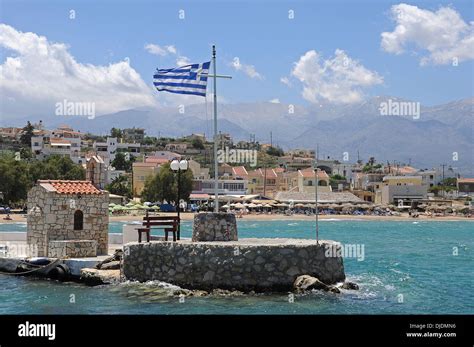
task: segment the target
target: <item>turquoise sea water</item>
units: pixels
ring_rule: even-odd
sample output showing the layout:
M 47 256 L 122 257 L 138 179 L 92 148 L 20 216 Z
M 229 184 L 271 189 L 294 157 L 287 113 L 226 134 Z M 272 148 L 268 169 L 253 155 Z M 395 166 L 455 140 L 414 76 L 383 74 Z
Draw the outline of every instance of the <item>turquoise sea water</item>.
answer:
M 218 297 L 186 298 L 184 302 L 179 302 L 179 298 L 170 295 L 170 290 L 155 281 L 145 284 L 127 283 L 114 286 L 87 287 L 76 283 L 59 283 L 22 277 L 0 276 L 0 314 L 221 314 L 401 314 L 405 313 L 434 314 L 474 314 L 474 226 L 473 222 L 399 221 L 325 221 L 320 222 L 320 235 L 322 239 L 332 239 L 347 244 L 364 245 L 365 260 L 359 261 L 355 258 L 344 258 L 346 276 L 360 285 L 360 291 L 344 291 L 341 295 L 319 292 L 295 296 L 291 303 L 287 293 L 234 297 Z M 277 237 L 314 238 L 314 223 L 307 221 L 239 221 L 239 237 Z M 25 231 L 25 224 L 0 225 L 0 231 Z M 110 223 L 110 233 L 120 232 L 123 223 Z M 191 223 L 185 222 L 183 228 L 183 237 L 190 237 Z M 72 293 L 75 297 L 75 303 L 70 302 Z

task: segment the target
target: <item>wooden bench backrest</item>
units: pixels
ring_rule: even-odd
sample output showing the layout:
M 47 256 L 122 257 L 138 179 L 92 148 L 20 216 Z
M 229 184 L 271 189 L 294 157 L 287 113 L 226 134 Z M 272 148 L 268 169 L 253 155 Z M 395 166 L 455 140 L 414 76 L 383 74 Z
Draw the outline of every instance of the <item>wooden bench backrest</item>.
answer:
M 149 227 L 156 226 L 169 226 L 176 227 L 179 222 L 179 218 L 176 216 L 147 216 L 143 217 L 143 226 Z

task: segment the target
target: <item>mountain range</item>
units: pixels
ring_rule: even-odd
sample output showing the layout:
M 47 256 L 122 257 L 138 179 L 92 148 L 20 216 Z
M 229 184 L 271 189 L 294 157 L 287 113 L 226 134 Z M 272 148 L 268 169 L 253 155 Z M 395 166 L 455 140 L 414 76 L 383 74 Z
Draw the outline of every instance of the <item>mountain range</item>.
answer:
M 306 106 L 267 102 L 228 104 L 218 104 L 219 131 L 230 133 L 235 140 L 248 140 L 253 134 L 260 143 L 272 143 L 285 148 L 319 148 L 320 157 L 342 160 L 345 151 L 349 153 L 349 162 L 354 162 L 359 157 L 365 161 L 371 155 L 384 164 L 388 161 L 409 164 L 419 168 L 437 168 L 442 164 L 446 164 L 466 177 L 474 177 L 473 97 L 436 106 L 425 107 L 421 105 L 418 119 L 408 116 L 381 115 L 380 106 L 382 102 L 413 102 L 395 97 L 385 96 L 377 96 L 358 104 L 340 105 L 326 103 Z M 212 136 L 213 129 L 212 112 L 212 103 L 185 106 L 184 110 L 177 107 L 157 108 L 138 108 L 100 116 L 93 119 L 82 117 L 36 116 L 12 120 L 0 119 L 0 126 L 23 126 L 27 120 L 34 121 L 41 119 L 47 128 L 53 128 L 61 124 L 67 124 L 80 131 L 98 134 L 108 134 L 111 127 L 125 128 L 134 126 L 144 128 L 149 136 L 180 136 L 195 133 L 205 133 L 208 138 Z

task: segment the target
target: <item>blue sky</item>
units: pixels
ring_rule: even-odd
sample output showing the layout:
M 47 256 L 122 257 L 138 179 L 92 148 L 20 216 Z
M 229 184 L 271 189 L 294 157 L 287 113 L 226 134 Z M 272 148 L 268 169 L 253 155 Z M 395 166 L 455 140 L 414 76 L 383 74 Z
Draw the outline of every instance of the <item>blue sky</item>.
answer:
M 358 90 L 364 97 L 375 95 L 391 95 L 419 101 L 426 106 L 473 96 L 473 59 L 467 57 L 456 66 L 449 63 L 429 63 L 422 66 L 419 60 L 429 55 L 426 49 L 419 47 L 421 41 L 407 42 L 403 53 L 395 54 L 381 48 L 381 32 L 393 32 L 397 24 L 390 16 L 392 5 L 401 4 L 397 1 L 317 1 L 313 2 L 257 1 L 220 2 L 208 1 L 170 2 L 154 1 L 2 1 L 0 21 L 20 32 L 31 32 L 47 38 L 48 42 L 64 43 L 75 62 L 86 65 L 107 66 L 130 58 L 130 67 L 139 74 L 147 86 L 152 85 L 152 75 L 156 67 L 175 67 L 178 56 L 185 56 L 192 62 L 202 62 L 210 59 L 211 44 L 216 43 L 218 50 L 218 72 L 233 75 L 233 80 L 219 82 L 219 94 L 228 102 L 245 102 L 277 100 L 286 103 L 303 104 L 328 101 L 314 89 L 319 86 L 317 81 L 311 85 L 314 98 L 302 95 L 306 70 L 298 76 L 292 73 L 296 63 L 308 52 L 314 50 L 323 62 L 334 58 L 336 49 L 342 50 L 357 65 L 374 74 L 374 82 Z M 472 1 L 410 1 L 409 5 L 415 6 L 419 9 L 435 12 L 441 7 L 451 7 L 467 25 L 474 20 Z M 161 56 L 147 52 L 145 44 L 164 46 L 172 45 L 178 53 Z M 18 53 L 3 45 L 1 63 L 8 57 L 17 57 Z M 251 65 L 260 77 L 250 77 L 242 70 Z M 231 66 L 236 56 L 243 65 L 239 71 Z M 289 77 L 291 87 L 281 82 L 281 77 Z M 185 20 L 178 18 L 180 8 L 185 11 Z M 288 19 L 289 9 L 294 10 L 294 19 Z M 75 19 L 69 19 L 71 9 L 75 11 Z M 327 84 L 337 82 L 339 77 L 333 77 Z

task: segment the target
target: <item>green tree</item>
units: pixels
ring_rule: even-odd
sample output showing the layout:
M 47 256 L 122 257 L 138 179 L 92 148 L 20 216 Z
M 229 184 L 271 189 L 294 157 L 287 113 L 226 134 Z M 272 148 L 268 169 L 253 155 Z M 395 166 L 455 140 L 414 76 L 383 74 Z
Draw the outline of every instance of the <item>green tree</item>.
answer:
M 142 190 L 141 197 L 142 202 L 148 201 L 153 202 L 159 201 L 159 193 L 160 187 L 159 174 L 157 173 L 156 175 L 148 177 L 147 178 L 144 185 L 144 189 Z
M 125 196 L 128 198 L 132 198 L 132 188 L 128 176 L 124 175 L 121 175 L 117 177 L 109 184 L 104 188 L 111 193 L 123 196 Z
M 45 179 L 54 180 L 85 180 L 85 169 L 80 165 L 75 163 L 68 157 L 53 155 L 42 161 L 32 161 L 29 168 L 30 178 L 34 184 L 38 179 L 47 180 Z
M 22 129 L 24 131 L 23 132 L 20 137 L 20 141 L 22 145 L 27 146 L 31 146 L 31 139 L 34 134 L 33 133 L 34 128 L 30 122 L 31 121 L 28 121 L 26 126 Z
M 269 146 L 266 152 L 268 155 L 280 157 L 284 155 L 284 150 L 279 147 L 275 147 L 271 146 L 270 148 Z
M 113 127 L 110 132 L 111 136 L 111 137 L 118 138 L 122 138 L 123 134 L 121 129 Z
M 2 203 L 10 206 L 16 203 L 25 201 L 27 197 L 27 192 L 32 187 L 32 183 L 28 175 L 28 162 L 21 160 L 15 160 L 14 156 L 6 154 L 0 157 L 0 191 L 3 195 Z
M 145 181 L 144 189 L 141 196 L 143 201 L 149 201 L 153 202 L 157 201 L 166 200 L 169 202 L 177 200 L 177 195 L 178 191 L 177 186 L 177 176 L 179 175 L 171 170 L 169 163 L 163 165 L 158 173 Z M 191 193 L 193 177 L 192 171 L 188 169 L 187 171 L 182 171 L 180 180 L 181 190 L 180 199 L 188 200 Z
M 205 149 L 205 147 L 203 142 L 200 138 L 196 138 L 192 140 L 192 146 L 197 149 Z
M 131 171 L 133 162 L 136 160 L 133 156 L 130 156 L 130 160 L 126 160 L 126 156 L 124 153 L 118 152 L 120 153 L 117 153 L 114 159 L 111 164 L 117 170 L 124 170 L 128 172 Z

